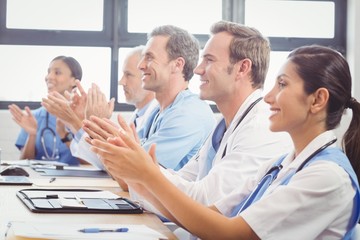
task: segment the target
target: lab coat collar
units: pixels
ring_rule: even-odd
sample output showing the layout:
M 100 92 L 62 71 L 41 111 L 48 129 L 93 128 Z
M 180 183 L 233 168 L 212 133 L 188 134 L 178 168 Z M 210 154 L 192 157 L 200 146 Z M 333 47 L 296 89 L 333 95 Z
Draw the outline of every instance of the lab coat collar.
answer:
M 333 131 L 330 130 L 322 133 L 315 138 L 303 149 L 298 156 L 294 159 L 295 152 L 294 149 L 287 155 L 282 163 L 283 167 L 286 168 L 293 169 L 297 169 L 302 163 L 304 161 L 313 153 L 318 149 L 335 138 L 336 137 Z M 331 147 L 332 147 L 336 146 L 336 142 L 330 146 Z

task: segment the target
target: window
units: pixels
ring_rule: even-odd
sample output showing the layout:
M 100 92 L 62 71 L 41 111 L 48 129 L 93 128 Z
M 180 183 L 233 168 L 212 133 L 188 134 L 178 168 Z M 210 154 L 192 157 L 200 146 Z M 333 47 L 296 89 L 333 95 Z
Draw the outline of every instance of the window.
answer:
M 60 30 L 101 31 L 103 28 L 103 0 L 78 0 L 74 1 L 70 0 L 50 0 L 52 1 L 44 0 L 12 0 L 7 2 L 7 10 L 6 27 L 10 29 L 31 29 L 54 30 Z
M 308 1 L 286 0 L 244 0 L 244 16 L 238 18 L 243 20 L 244 24 L 254 27 L 270 39 L 272 50 L 270 60 L 270 64 L 267 76 L 265 82 L 264 91 L 265 95 L 273 86 L 278 71 L 285 61 L 287 56 L 294 48 L 305 45 L 318 44 L 332 47 L 344 54 L 346 53 L 345 43 L 346 43 L 345 31 L 346 27 L 346 1 L 338 0 L 312 0 Z
M 215 22 L 222 19 L 222 0 L 181 0 L 183 1 L 155 0 L 148 1 L 140 0 L 132 0 L 128 2 L 129 6 L 128 21 L 128 31 L 131 32 L 146 33 L 151 31 L 154 27 L 165 24 L 171 24 L 186 29 L 190 32 L 196 34 L 208 34 L 209 30 L 209 23 Z M 142 11 L 142 9 L 153 9 L 150 11 Z M 203 10 L 206 5 L 206 11 Z M 200 13 L 201 17 L 198 17 Z
M 45 77 L 49 64 L 53 58 L 60 55 L 71 56 L 75 58 L 80 64 L 83 71 L 82 84 L 86 89 L 91 86 L 92 82 L 97 83 L 109 98 L 110 88 L 110 48 L 70 47 L 48 46 L 1 45 L 0 46 L 0 63 L 3 80 L 2 81 L 4 87 L 0 88 L 0 101 L 27 101 L 40 102 L 42 97 L 46 97 L 47 93 L 45 81 Z
M 346 29 L 347 7 L 346 1 L 340 0 L 304 0 L 300 1 L 296 0 L 244 0 L 244 17 L 239 17 L 247 25 L 255 27 L 265 35 L 269 37 L 273 51 L 288 51 L 300 46 L 306 45 L 317 44 L 333 47 L 342 53 L 346 55 Z
M 281 37 L 314 38 L 334 38 L 335 8 L 334 2 L 322 1 L 280 1 L 258 0 L 247 0 L 245 7 L 245 24 L 256 28 L 269 37 Z
M 270 62 L 268 72 L 265 80 L 264 89 L 264 94 L 268 93 L 273 87 L 275 82 L 276 82 L 276 78 L 281 66 L 285 63 L 287 57 L 290 52 L 286 51 L 272 51 L 270 55 Z
M 96 82 L 109 97 L 119 97 L 116 110 L 132 110 L 133 108 L 125 103 L 118 89 L 118 81 L 122 74 L 121 68 L 124 54 L 129 48 L 146 44 L 147 32 L 157 25 L 170 24 L 185 28 L 199 39 L 202 47 L 208 39 L 209 29 L 211 24 L 221 19 L 242 23 L 255 27 L 270 39 L 272 49 L 270 67 L 265 86 L 265 92 L 272 87 L 277 72 L 290 50 L 303 45 L 319 44 L 333 47 L 346 55 L 346 33 L 347 1 L 341 0 L 214 0 L 150 0 L 51 0 L 0 0 L 0 69 L 3 86 L 0 90 L 0 109 L 7 109 L 8 103 L 16 101 L 22 108 L 25 104 L 37 106 L 46 92 L 43 80 L 49 63 L 56 55 L 69 55 L 75 57 L 83 67 L 83 86 L 88 87 L 91 82 Z M 195 92 L 199 91 L 199 77 L 195 76 L 190 82 L 190 88 Z

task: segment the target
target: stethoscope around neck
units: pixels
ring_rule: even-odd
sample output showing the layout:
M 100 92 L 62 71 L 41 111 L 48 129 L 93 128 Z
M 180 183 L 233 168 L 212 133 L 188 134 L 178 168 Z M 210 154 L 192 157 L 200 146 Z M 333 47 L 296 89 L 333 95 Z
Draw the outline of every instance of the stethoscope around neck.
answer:
M 43 160 L 55 160 L 59 159 L 58 151 L 57 147 L 57 143 L 56 134 L 54 130 L 49 127 L 49 114 L 50 113 L 46 112 L 46 123 L 45 127 L 41 130 L 40 137 L 41 143 L 45 156 L 42 157 Z M 45 142 L 45 135 L 48 134 L 52 136 L 52 140 L 53 142 L 51 156 L 49 153 L 46 147 Z
M 276 178 L 278 174 L 283 167 L 281 163 L 284 158 L 281 158 L 281 161 L 278 163 L 273 165 L 266 173 L 255 188 L 245 200 L 241 203 L 239 211 L 238 209 L 236 215 L 240 215 L 239 214 L 253 203 L 260 199 L 263 195 L 264 193 Z M 326 143 L 316 150 L 303 161 L 301 165 L 297 168 L 295 173 L 294 174 L 298 172 L 304 168 L 309 161 L 319 153 L 336 142 L 338 138 L 335 138 L 330 141 Z M 289 177 L 284 179 L 281 184 L 283 184 L 290 179 L 293 174 Z

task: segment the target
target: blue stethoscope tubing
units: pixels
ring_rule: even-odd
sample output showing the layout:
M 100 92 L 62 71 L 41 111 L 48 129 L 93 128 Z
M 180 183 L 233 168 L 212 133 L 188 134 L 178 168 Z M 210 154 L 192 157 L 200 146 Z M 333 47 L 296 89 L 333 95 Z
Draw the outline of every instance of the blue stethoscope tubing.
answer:
M 46 124 L 44 128 L 42 129 L 40 134 L 41 142 L 44 152 L 45 156 L 44 157 L 48 160 L 53 160 L 57 159 L 56 152 L 56 146 L 57 142 L 56 135 L 55 131 L 49 127 L 49 114 L 50 113 L 46 112 Z M 45 134 L 47 130 L 53 137 L 53 144 L 51 157 L 47 149 L 45 143 Z

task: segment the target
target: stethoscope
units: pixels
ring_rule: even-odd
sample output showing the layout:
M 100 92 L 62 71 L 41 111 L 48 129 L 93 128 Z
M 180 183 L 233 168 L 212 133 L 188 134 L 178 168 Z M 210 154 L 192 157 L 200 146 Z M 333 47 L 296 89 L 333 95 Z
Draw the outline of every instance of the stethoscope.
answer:
M 254 107 L 258 102 L 264 98 L 262 97 L 261 97 L 257 99 L 250 105 L 249 106 L 244 112 L 242 116 L 241 116 L 234 129 L 233 128 L 233 132 L 235 131 L 238 126 L 239 126 L 242 121 L 247 115 Z M 227 145 L 227 143 L 224 148 L 223 153 L 221 159 L 226 155 Z
M 243 201 L 239 210 L 237 210 L 237 214 L 235 215 L 239 215 L 239 214 L 253 203 L 260 199 L 266 190 L 272 183 L 276 178 L 278 174 L 283 167 L 281 164 L 283 158 L 280 162 L 272 166 L 266 173 L 260 181 L 256 187 L 247 198 Z M 298 167 L 295 173 L 296 173 L 303 169 L 303 168 L 312 158 L 325 149 L 336 142 L 338 138 L 333 139 L 322 146 L 315 151 L 308 157 L 304 160 L 302 164 Z M 284 180 L 289 180 L 289 178 L 288 178 Z
M 42 159 L 50 160 L 54 160 L 59 159 L 59 157 L 57 153 L 57 143 L 56 134 L 54 130 L 49 127 L 49 114 L 50 113 L 46 112 L 46 123 L 45 127 L 41 130 L 40 136 L 42 147 L 44 151 L 45 156 L 42 157 Z M 49 153 L 46 147 L 45 142 L 45 135 L 48 134 L 52 136 L 53 140 L 52 152 L 51 155 Z

